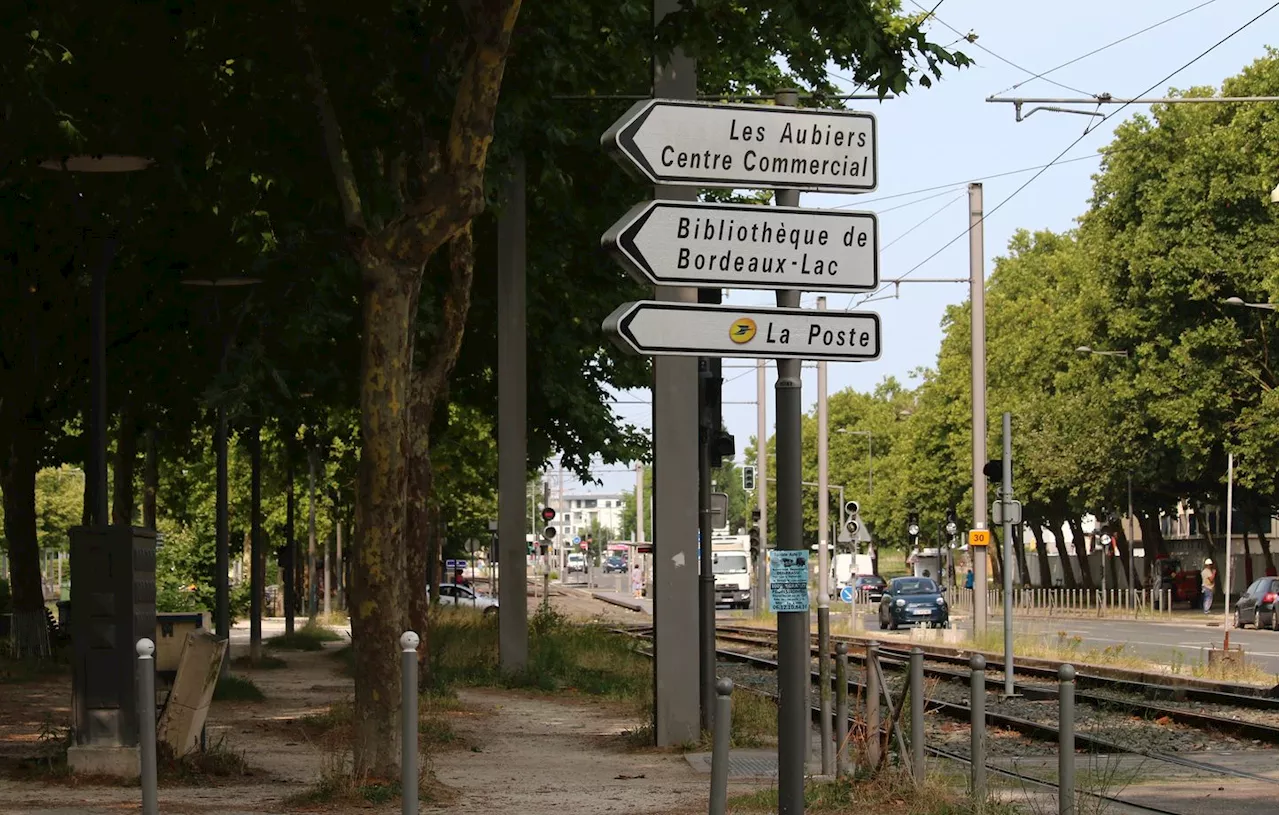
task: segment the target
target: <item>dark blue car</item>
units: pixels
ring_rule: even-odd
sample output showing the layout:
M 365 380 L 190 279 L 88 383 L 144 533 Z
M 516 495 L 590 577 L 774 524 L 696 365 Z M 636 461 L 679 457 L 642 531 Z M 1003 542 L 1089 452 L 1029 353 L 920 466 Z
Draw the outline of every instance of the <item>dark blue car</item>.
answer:
M 917 577 L 898 577 L 890 581 L 881 599 L 878 614 L 879 628 L 895 630 L 900 626 L 922 625 L 944 628 L 949 626 L 949 609 L 938 585 L 931 578 Z

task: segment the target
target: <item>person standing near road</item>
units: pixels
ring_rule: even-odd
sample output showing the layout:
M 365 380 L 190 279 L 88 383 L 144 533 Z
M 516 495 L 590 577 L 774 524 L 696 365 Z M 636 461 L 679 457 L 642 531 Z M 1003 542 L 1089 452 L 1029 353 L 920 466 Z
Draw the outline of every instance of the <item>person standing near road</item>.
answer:
M 632 576 L 632 585 L 633 595 L 636 599 L 642 597 L 644 588 L 643 573 L 640 564 L 636 563 L 633 567 Z
M 1216 580 L 1217 572 L 1214 566 L 1212 559 L 1206 558 L 1204 562 L 1204 567 L 1201 573 L 1201 578 L 1203 605 L 1203 611 L 1205 615 L 1209 614 L 1212 606 L 1214 592 L 1216 585 Z

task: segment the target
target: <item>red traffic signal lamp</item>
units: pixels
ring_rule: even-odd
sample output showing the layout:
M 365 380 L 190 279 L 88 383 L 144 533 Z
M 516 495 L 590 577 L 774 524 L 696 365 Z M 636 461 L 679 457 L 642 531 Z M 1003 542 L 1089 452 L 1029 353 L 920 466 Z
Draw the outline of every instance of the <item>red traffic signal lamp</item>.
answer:
M 549 523 L 556 518 L 556 510 L 551 507 L 544 507 L 541 512 L 541 516 L 544 521 Z

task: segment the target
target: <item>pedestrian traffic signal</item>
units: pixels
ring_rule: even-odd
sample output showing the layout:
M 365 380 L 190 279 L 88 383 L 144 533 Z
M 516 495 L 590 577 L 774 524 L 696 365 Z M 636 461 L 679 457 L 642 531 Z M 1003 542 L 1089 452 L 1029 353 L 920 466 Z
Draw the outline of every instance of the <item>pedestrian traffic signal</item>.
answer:
M 755 467 L 748 465 L 743 468 L 742 475 L 743 491 L 753 491 L 755 488 Z
M 549 523 L 556 518 L 556 510 L 551 507 L 544 507 L 541 512 L 541 516 L 544 521 Z

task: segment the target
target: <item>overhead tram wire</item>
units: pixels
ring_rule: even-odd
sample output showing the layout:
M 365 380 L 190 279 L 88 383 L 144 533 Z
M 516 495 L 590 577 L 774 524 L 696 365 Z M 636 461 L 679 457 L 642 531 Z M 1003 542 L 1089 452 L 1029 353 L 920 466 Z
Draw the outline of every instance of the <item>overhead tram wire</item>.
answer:
M 1032 177 L 1024 182 L 1009 195 L 991 208 L 984 211 L 978 222 L 983 223 L 1036 180 L 1048 169 L 1058 163 L 1061 158 L 1105 122 L 1117 115 L 1133 102 L 1127 101 L 1114 109 L 1100 120 L 1095 127 L 1087 130 L 1074 140 L 1047 164 L 1042 166 Z M 1159 87 L 1240 33 L 1279 6 L 1280 2 L 1273 4 L 1155 83 L 1134 97 L 1139 98 Z M 900 276 L 899 280 L 910 275 L 932 260 L 956 242 L 969 234 L 972 224 Z M 852 308 L 865 302 L 885 288 L 881 286 L 865 295 Z
M 1043 78 L 1043 74 L 1039 74 L 1016 63 L 1004 57 L 979 43 L 976 38 L 969 40 L 972 45 L 1004 63 L 1035 78 Z M 1064 89 L 1087 96 L 1094 96 L 1096 95 L 1048 78 L 1045 81 Z M 933 19 L 960 37 L 968 39 L 967 35 L 949 24 L 933 13 L 929 12 Z M 912 0 L 912 4 L 923 10 L 927 9 L 916 0 Z
M 1044 77 L 1055 72 L 1138 36 L 1219 1 L 1217 0 L 1206 0 L 1199 4 L 1137 31 L 1106 44 L 1048 70 L 1043 73 L 1021 81 L 993 95 L 998 96 L 1018 88 L 1035 79 Z

